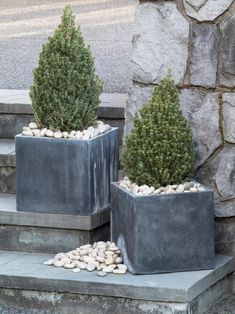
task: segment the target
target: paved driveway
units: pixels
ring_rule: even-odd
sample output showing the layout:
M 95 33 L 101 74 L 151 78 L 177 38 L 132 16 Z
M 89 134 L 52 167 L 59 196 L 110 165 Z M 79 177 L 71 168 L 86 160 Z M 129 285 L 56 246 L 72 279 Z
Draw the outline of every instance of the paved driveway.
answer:
M 61 14 L 66 4 L 71 4 L 76 14 L 76 20 L 81 26 L 86 42 L 90 44 L 96 59 L 96 68 L 99 75 L 104 81 L 105 85 L 105 92 L 119 92 L 123 93 L 127 91 L 130 80 L 130 68 L 131 41 L 132 35 L 136 0 L 72 0 L 68 1 L 54 0 L 0 0 L 0 88 L 11 89 L 21 89 L 28 88 L 32 80 L 32 70 L 37 62 L 41 46 L 59 23 Z

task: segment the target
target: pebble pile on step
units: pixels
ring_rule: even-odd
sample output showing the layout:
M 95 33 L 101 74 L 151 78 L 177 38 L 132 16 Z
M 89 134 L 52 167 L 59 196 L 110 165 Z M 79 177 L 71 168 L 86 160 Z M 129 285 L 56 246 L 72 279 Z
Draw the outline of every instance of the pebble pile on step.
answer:
M 86 270 L 90 272 L 97 270 L 97 275 L 101 277 L 107 275 L 107 273 L 120 274 L 125 274 L 127 271 L 127 266 L 123 262 L 119 248 L 117 247 L 115 243 L 108 241 L 109 242 L 100 241 L 93 244 L 94 245 L 89 244 L 80 246 L 80 247 L 66 253 L 60 253 L 56 254 L 54 258 L 47 260 L 44 264 L 49 266 L 62 267 L 68 269 L 72 269 L 73 273 L 78 273 L 82 270 Z
M 23 127 L 22 135 L 29 136 L 43 137 L 58 138 L 56 139 L 61 138 L 79 140 L 88 140 L 93 138 L 101 134 L 105 133 L 111 129 L 111 125 L 105 124 L 101 121 L 97 121 L 97 123 L 96 127 L 92 127 L 92 126 L 89 127 L 85 130 L 81 131 L 76 131 L 74 130 L 69 133 L 69 132 L 54 131 L 46 128 L 40 129 L 38 127 L 37 123 L 33 122 L 29 123 L 29 127 Z
M 177 185 L 178 184 L 173 185 L 169 185 L 165 187 L 160 187 L 156 189 L 153 186 L 143 185 L 140 186 L 132 182 L 128 177 L 124 177 L 124 179 L 119 181 L 119 185 L 128 191 L 136 195 L 143 195 L 148 196 L 146 195 L 163 194 L 180 193 L 195 192 L 204 191 L 205 189 L 200 183 L 194 182 L 193 181 L 187 182 Z

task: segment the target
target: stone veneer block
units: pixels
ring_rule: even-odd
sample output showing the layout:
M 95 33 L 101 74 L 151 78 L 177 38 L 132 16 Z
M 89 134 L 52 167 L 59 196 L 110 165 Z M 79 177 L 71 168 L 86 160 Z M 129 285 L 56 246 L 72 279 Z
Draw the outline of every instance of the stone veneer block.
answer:
M 235 216 L 235 208 L 234 204 L 235 198 L 235 178 L 234 174 L 235 170 L 235 147 L 230 146 L 226 146 L 217 153 L 214 157 L 209 160 L 198 170 L 196 178 L 199 182 L 214 189 L 216 199 L 215 200 L 215 215 L 219 217 L 228 217 Z
M 222 141 L 219 124 L 219 93 L 209 93 L 196 89 L 182 89 L 180 95 L 181 110 L 188 120 L 193 130 L 193 134 L 194 138 L 195 148 L 197 152 L 196 161 L 198 166 L 202 165 L 222 143 Z
M 235 223 L 234 219 L 224 218 L 217 218 L 215 222 L 215 243 L 216 251 L 220 254 L 229 254 L 235 256 L 235 244 L 234 240 L 235 230 Z
M 225 21 L 221 26 L 221 32 L 222 36 L 221 43 L 221 51 L 220 72 L 219 81 L 221 85 L 229 87 L 234 87 L 235 85 L 235 13 L 233 16 L 226 20 Z
M 155 84 L 159 83 L 160 79 L 167 74 L 168 69 L 172 69 L 172 74 L 177 84 L 178 83 L 182 83 L 185 75 L 188 53 L 188 46 L 189 24 L 187 20 L 178 11 L 175 3 L 157 3 L 144 3 L 141 5 L 137 6 L 136 15 L 136 24 L 135 33 L 133 39 L 133 55 L 132 59 L 133 67 L 133 80 L 142 83 L 147 84 L 151 83 Z
M 152 95 L 153 87 L 142 87 L 136 84 L 133 84 L 129 94 L 129 98 L 126 109 L 125 119 L 125 123 L 124 134 L 127 135 L 131 131 L 133 124 L 133 120 L 135 115 L 140 109 L 143 105 L 149 101 Z
M 199 21 L 212 21 L 222 14 L 227 10 L 228 10 L 233 1 L 234 0 L 184 0 L 184 4 L 185 10 L 187 15 L 194 18 Z
M 219 37 L 217 27 L 216 25 L 206 24 L 193 24 L 193 30 L 192 34 L 193 42 L 192 53 L 189 70 L 190 72 L 190 83 L 194 85 L 202 86 L 207 87 L 215 87 L 216 82 L 216 78 L 218 58 L 218 49 Z
M 223 123 L 224 133 L 224 137 L 226 141 L 231 143 L 235 143 L 235 93 L 226 93 L 224 94 L 223 95 Z

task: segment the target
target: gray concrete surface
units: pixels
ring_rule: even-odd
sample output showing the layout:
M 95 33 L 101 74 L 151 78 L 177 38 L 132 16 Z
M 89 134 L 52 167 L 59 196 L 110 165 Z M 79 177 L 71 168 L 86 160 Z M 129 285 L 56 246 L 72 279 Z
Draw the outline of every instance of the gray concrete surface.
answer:
M 32 114 L 31 101 L 29 94 L 29 90 L 20 90 L 4 89 L 0 89 L 0 114 Z M 127 99 L 127 95 L 118 93 L 102 93 L 100 97 L 100 101 L 99 110 L 98 114 L 99 118 L 108 118 L 115 119 L 119 118 L 124 119 L 124 115 Z
M 80 25 L 87 44 L 90 44 L 95 58 L 97 72 L 104 82 L 104 90 L 107 92 L 126 92 L 130 83 L 130 73 L 131 43 L 136 0 L 51 0 L 24 0 L 20 1 L 12 0 L 0 0 L 0 6 L 0 88 L 21 89 L 28 88 L 31 83 L 32 77 L 32 70 L 37 63 L 41 46 L 53 32 L 59 22 L 63 9 L 66 4 L 71 4 L 76 14 L 76 20 Z
M 69 270 L 56 268 L 43 265 L 44 261 L 52 255 L 44 254 L 36 254 L 20 252 L 0 251 L 0 286 L 3 288 L 13 288 L 51 291 L 77 293 L 92 295 L 100 295 L 122 297 L 132 298 L 142 300 L 180 302 L 189 302 L 205 291 L 234 270 L 234 262 L 231 257 L 221 256 L 216 256 L 216 268 L 212 270 L 177 273 L 150 275 L 143 275 L 135 276 L 129 273 L 124 276 L 114 275 L 111 274 L 106 277 L 98 277 L 95 272 L 90 272 L 82 271 L 78 274 L 74 274 Z
M 109 222 L 109 208 L 106 209 L 96 214 L 88 216 L 69 215 L 61 214 L 52 214 L 40 213 L 18 212 L 16 210 L 16 194 L 0 193 L 0 225 L 9 225 L 26 226 L 46 228 L 57 228 L 75 230 L 92 230 L 100 226 Z

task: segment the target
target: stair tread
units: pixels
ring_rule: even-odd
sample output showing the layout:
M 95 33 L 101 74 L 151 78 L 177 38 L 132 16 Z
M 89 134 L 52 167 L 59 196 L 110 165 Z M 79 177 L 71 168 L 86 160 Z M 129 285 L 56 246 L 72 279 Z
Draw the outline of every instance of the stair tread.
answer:
M 107 208 L 95 214 L 87 216 L 74 215 L 41 213 L 16 211 L 16 194 L 0 193 L 0 225 L 7 225 L 26 226 L 35 227 L 54 228 L 74 230 L 92 230 L 101 226 L 109 222 L 110 219 L 109 208 Z
M 90 272 L 82 271 L 78 274 L 74 274 L 71 270 L 62 269 L 43 265 L 44 261 L 53 256 L 52 254 L 31 253 L 11 251 L 0 251 L 0 287 L 5 288 L 27 289 L 38 290 L 101 295 L 124 297 L 139 299 L 160 301 L 187 302 L 193 299 L 228 274 L 234 269 L 233 258 L 226 256 L 216 255 L 216 268 L 212 270 L 150 275 L 141 275 L 135 276 L 129 273 L 121 276 L 110 274 L 106 277 L 99 278 L 95 272 Z
M 20 90 L 0 89 L 0 113 L 6 114 L 32 114 L 31 101 L 29 95 L 29 90 Z M 127 98 L 127 94 L 115 93 L 102 93 L 100 97 L 100 101 L 101 101 L 98 114 L 100 118 L 113 118 L 115 119 L 119 118 L 124 119 L 124 111 L 126 106 Z

